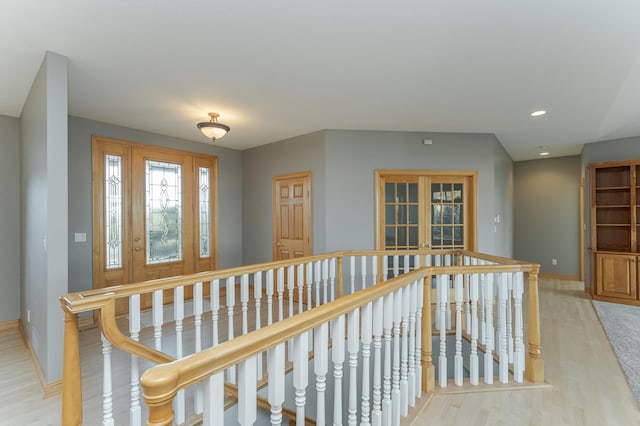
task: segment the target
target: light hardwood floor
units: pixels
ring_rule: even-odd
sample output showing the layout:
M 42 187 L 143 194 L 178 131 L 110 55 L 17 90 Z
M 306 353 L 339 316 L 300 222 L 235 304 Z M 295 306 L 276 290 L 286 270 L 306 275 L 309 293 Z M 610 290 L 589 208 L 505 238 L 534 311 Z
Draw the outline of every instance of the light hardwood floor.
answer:
M 568 282 L 545 280 L 541 283 L 540 302 L 546 380 L 553 386 L 546 389 L 436 395 L 412 424 L 420 425 L 640 425 L 640 409 L 630 389 L 588 297 L 583 291 L 572 289 Z M 60 395 L 43 400 L 37 377 L 17 328 L 0 331 L 0 425 L 60 425 Z M 97 414 L 95 421 L 89 421 L 85 424 L 98 424 L 100 410 L 97 402 L 85 401 L 85 409 Z M 93 360 L 83 358 L 83 372 L 100 369 L 99 357 Z M 99 383 L 93 383 L 96 392 L 85 392 L 85 399 L 98 400 Z M 90 348 L 83 346 L 82 353 L 89 352 Z

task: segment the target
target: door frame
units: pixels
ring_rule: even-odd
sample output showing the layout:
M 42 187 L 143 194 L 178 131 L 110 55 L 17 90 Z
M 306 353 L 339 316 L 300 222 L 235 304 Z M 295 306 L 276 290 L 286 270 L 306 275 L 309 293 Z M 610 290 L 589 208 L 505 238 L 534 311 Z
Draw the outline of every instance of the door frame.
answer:
M 468 202 L 468 206 L 465 205 L 469 219 L 469 246 L 466 250 L 477 251 L 477 243 L 478 181 L 478 172 L 474 170 L 448 170 L 382 169 L 378 169 L 374 171 L 374 182 L 375 198 L 374 215 L 375 237 L 376 250 L 384 250 L 385 246 L 383 229 L 384 225 L 381 213 L 382 204 L 384 201 L 382 198 L 384 178 L 388 176 L 403 176 L 434 177 L 463 177 L 468 180 L 469 188 L 467 192 Z
M 303 208 L 303 219 L 304 223 L 303 230 L 303 250 L 304 256 L 310 256 L 312 253 L 312 212 L 311 208 L 312 188 L 311 182 L 312 172 L 309 171 L 280 175 L 272 176 L 272 259 L 276 261 L 278 235 L 277 228 L 278 227 L 276 201 L 276 184 L 278 181 L 301 178 L 305 179 L 305 183 L 307 190 L 307 195 L 304 199 Z

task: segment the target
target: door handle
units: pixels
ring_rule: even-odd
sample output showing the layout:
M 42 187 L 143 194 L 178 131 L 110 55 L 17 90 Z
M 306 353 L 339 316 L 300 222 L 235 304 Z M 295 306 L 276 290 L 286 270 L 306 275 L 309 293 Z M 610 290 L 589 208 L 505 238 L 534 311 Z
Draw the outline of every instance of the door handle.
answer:
M 136 252 L 141 250 L 141 248 L 140 247 L 136 247 L 135 246 L 134 251 L 136 251 Z
M 279 241 L 277 242 L 276 243 L 276 247 L 280 247 L 284 245 Z
M 140 237 L 136 237 L 134 240 L 136 243 L 141 241 L 141 238 Z

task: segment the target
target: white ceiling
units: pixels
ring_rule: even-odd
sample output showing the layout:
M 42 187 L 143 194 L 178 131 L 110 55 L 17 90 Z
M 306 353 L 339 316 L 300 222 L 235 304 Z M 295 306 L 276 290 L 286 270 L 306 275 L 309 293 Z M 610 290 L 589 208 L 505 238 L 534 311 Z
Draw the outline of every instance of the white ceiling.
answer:
M 547 145 L 554 156 L 579 154 L 585 142 L 640 135 L 640 1 L 608 0 L 479 1 L 273 0 L 269 1 L 139 0 L 132 1 L 2 0 L 0 18 L 0 114 L 19 117 L 33 79 L 47 49 L 69 58 L 69 111 L 72 115 L 207 143 L 194 124 L 208 120 L 208 111 L 220 112 L 220 121 L 232 127 L 231 132 L 216 144 L 241 150 L 322 129 L 339 129 L 494 133 L 515 161 L 537 158 L 538 146 Z M 539 108 L 548 110 L 548 115 L 534 119 L 528 113 Z

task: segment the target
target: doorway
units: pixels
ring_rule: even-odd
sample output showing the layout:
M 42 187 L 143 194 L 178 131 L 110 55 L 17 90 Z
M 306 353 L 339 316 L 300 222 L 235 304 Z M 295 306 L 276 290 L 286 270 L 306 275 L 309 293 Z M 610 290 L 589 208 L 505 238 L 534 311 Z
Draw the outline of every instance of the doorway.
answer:
M 273 256 L 273 261 L 303 257 L 311 255 L 311 223 L 312 219 L 311 206 L 311 171 L 272 177 L 272 192 L 273 232 L 272 236 Z
M 94 289 L 204 271 L 217 268 L 217 157 L 95 136 L 92 139 L 93 231 L 93 275 Z M 124 303 L 118 308 L 121 314 L 126 307 Z

